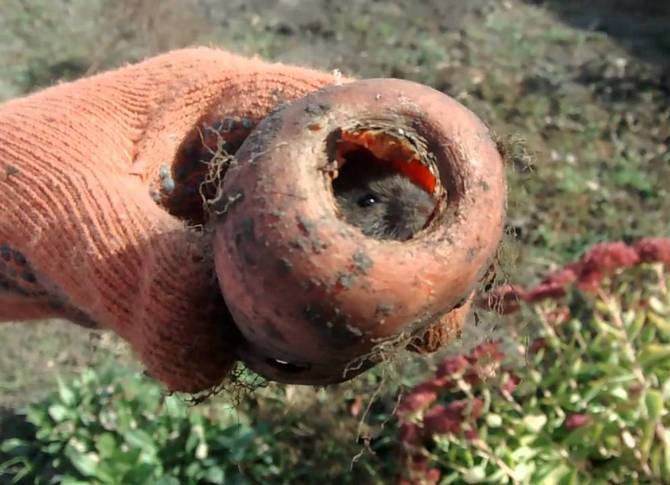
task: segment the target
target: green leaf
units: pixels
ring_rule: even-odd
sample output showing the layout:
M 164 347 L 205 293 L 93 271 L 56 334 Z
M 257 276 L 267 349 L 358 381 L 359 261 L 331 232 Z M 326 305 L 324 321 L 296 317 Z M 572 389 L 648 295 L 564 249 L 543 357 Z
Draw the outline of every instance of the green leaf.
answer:
M 627 328 L 628 337 L 630 340 L 634 340 L 638 337 L 639 333 L 643 326 L 646 320 L 647 313 L 644 309 L 640 309 L 635 313 L 635 317 L 631 323 Z
M 80 381 L 83 386 L 88 386 L 97 384 L 98 374 L 92 368 L 85 368 L 81 374 Z
M 528 446 L 519 446 L 514 449 L 510 454 L 511 458 L 515 461 L 521 462 L 528 461 L 534 457 L 537 453 L 537 450 Z
M 24 440 L 16 438 L 10 438 L 3 441 L 0 445 L 0 452 L 17 456 L 24 455 L 28 454 L 28 453 L 31 448 L 30 443 Z
M 643 367 L 646 368 L 651 367 L 660 362 L 668 360 L 670 357 L 670 345 L 666 345 L 651 343 L 644 346 L 640 354 L 640 361 Z
M 47 411 L 44 407 L 40 406 L 32 406 L 27 409 L 26 417 L 28 422 L 38 427 L 42 426 L 49 422 L 49 417 Z
M 55 455 L 60 454 L 65 445 L 62 441 L 56 441 L 51 443 L 50 443 L 42 448 L 43 451 L 49 454 Z
M 190 454 L 194 452 L 200 441 L 199 437 L 194 433 L 189 433 L 188 437 L 184 446 L 185 451 Z
M 572 469 L 562 477 L 559 481 L 559 485 L 576 485 L 579 483 L 578 480 L 578 473 L 576 469 Z
M 113 434 L 106 432 L 104 432 L 95 438 L 95 444 L 101 458 L 104 459 L 112 456 L 115 452 L 117 448 L 117 444 Z
M 115 484 L 123 483 L 122 477 L 129 468 L 123 464 L 110 459 L 108 460 L 101 460 L 98 464 L 96 471 L 96 478 L 101 482 L 105 484 Z
M 623 401 L 627 401 L 629 397 L 628 391 L 623 387 L 621 386 L 616 386 L 610 390 L 610 395 L 619 399 Z
M 200 462 L 194 461 L 189 464 L 186 468 L 185 473 L 186 476 L 194 481 L 198 481 L 201 477 L 202 473 L 202 468 Z
M 522 462 L 524 463 L 519 463 L 514 467 L 513 472 L 514 470 L 514 475 L 519 482 L 527 482 L 528 477 L 532 475 L 535 467 L 534 463 L 530 462 Z
M 662 335 L 662 336 L 666 338 L 670 336 L 670 323 L 666 319 L 655 314 L 650 312 L 648 315 L 648 318 L 654 325 Z
M 547 474 L 538 474 L 542 484 L 553 485 L 557 485 L 567 476 L 572 472 L 572 469 L 563 464 L 558 464 L 556 467 L 550 468 L 548 472 L 544 472 Z
M 181 485 L 181 482 L 176 478 L 172 476 L 167 476 L 167 475 L 159 478 L 155 481 L 155 485 Z
M 149 483 L 149 479 L 153 477 L 156 470 L 155 465 L 148 463 L 141 463 L 136 466 L 129 471 L 124 475 L 121 483 L 136 484 L 142 484 Z
M 486 477 L 485 465 L 479 465 L 481 466 L 472 467 L 465 471 L 462 477 L 463 481 L 469 484 L 476 483 L 480 483 L 484 481 Z
M 78 451 L 70 445 L 68 445 L 65 450 L 65 455 L 70 461 L 73 466 L 83 475 L 89 477 L 95 477 L 99 458 L 97 454 L 92 452 L 82 453 Z
M 668 309 L 664 303 L 659 300 L 656 296 L 652 296 L 648 299 L 648 303 L 651 308 L 654 312 L 659 314 L 661 315 L 665 315 L 668 313 Z
M 670 482 L 670 445 L 668 442 L 669 434 L 665 428 L 661 428 L 660 435 L 661 433 L 660 440 L 663 445 L 663 458 L 661 467 L 661 471 L 662 481 L 666 483 Z
M 663 397 L 660 391 L 653 389 L 648 389 L 645 394 L 645 402 L 650 419 L 654 421 L 658 420 L 662 416 L 664 409 Z
M 641 433 L 639 443 L 639 450 L 642 456 L 642 460 L 646 460 L 654 443 L 655 425 L 654 421 L 649 420 L 642 423 L 641 430 L 640 428 Z
M 523 422 L 527 429 L 528 429 L 532 432 L 536 433 L 540 431 L 547 422 L 547 417 L 541 413 L 536 415 L 528 415 L 523 418 Z
M 215 466 L 209 468 L 205 474 L 203 478 L 208 482 L 215 484 L 225 484 L 225 470 L 221 467 Z
M 48 413 L 54 421 L 58 422 L 62 422 L 66 418 L 68 414 L 68 409 L 60 404 L 53 404 L 48 407 Z
M 650 458 L 650 462 L 652 473 L 657 476 L 661 476 L 661 472 L 663 457 L 663 449 L 660 447 L 656 447 L 651 450 Z
M 164 400 L 164 406 L 166 410 L 168 415 L 174 418 L 184 418 L 187 414 L 186 409 L 183 403 L 179 399 L 179 398 L 173 395 L 174 396 L 167 396 Z
M 111 459 L 118 464 L 130 468 L 134 466 L 139 463 L 142 452 L 141 448 L 132 448 L 127 451 L 123 451 L 117 447 Z
M 641 331 L 640 330 L 639 340 L 645 344 L 653 343 L 657 341 L 656 332 L 656 327 L 652 325 L 644 325 Z
M 130 446 L 141 449 L 141 450 L 151 454 L 156 454 L 157 450 L 157 447 L 155 442 L 151 435 L 144 431 L 140 429 L 132 429 L 134 430 L 129 430 L 123 435 L 125 440 Z
M 74 405 L 76 400 L 75 393 L 70 388 L 66 386 L 62 379 L 59 377 L 57 378 L 58 388 L 58 392 L 60 399 L 65 405 L 69 407 Z

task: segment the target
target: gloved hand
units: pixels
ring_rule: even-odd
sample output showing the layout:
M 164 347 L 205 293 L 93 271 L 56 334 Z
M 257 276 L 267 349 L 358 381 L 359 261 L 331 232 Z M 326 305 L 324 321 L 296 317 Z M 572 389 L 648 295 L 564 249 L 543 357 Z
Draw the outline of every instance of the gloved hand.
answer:
M 175 51 L 103 74 L 53 87 L 0 106 L 0 321 L 63 317 L 84 325 L 110 329 L 128 341 L 150 373 L 172 390 L 196 392 L 220 383 L 233 364 L 236 333 L 225 308 L 214 276 L 209 233 L 197 225 L 204 220 L 199 186 L 207 172 L 197 160 L 210 158 L 209 150 L 227 141 L 226 150 L 234 151 L 254 125 L 274 107 L 335 81 L 334 76 L 310 70 L 246 59 L 216 49 L 199 48 Z

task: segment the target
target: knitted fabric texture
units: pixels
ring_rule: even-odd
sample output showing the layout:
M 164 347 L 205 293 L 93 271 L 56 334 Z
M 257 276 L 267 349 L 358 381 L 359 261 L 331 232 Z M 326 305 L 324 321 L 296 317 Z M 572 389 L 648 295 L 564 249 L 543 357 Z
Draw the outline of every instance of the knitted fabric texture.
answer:
M 311 70 L 239 57 L 218 49 L 198 48 L 175 51 L 96 76 L 56 86 L 0 106 L 0 321 L 61 317 L 86 325 L 111 329 L 129 342 L 150 373 L 172 390 L 197 392 L 222 382 L 234 362 L 235 335 L 214 277 L 209 236 L 167 210 L 166 199 L 156 195 L 162 190 L 172 194 L 174 166 L 187 139 L 195 140 L 194 128 L 204 121 L 241 120 L 246 130 L 276 106 L 336 81 L 331 75 Z M 190 198 L 200 203 L 199 195 Z

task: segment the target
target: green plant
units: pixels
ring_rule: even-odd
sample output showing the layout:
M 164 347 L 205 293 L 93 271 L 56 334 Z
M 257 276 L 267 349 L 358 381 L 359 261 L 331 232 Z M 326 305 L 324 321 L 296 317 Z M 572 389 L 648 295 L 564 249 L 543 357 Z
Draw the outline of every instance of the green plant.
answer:
M 274 386 L 245 395 L 235 410 L 228 404 L 237 397 L 228 390 L 196 407 L 190 407 L 182 397 L 165 395 L 159 384 L 129 369 L 107 366 L 98 371 L 88 369 L 70 384 L 59 379 L 58 390 L 44 400 L 29 406 L 25 412 L 0 421 L 0 483 L 72 484 L 83 483 L 109 484 L 270 483 L 384 483 L 385 477 L 395 474 L 395 425 L 391 416 L 397 400 L 392 396 L 377 397 L 368 412 L 364 410 L 366 399 L 380 384 L 378 375 L 370 373 L 338 392 L 288 386 Z M 365 415 L 367 424 L 359 430 L 359 415 Z M 246 376 L 256 379 L 251 373 L 237 376 L 238 387 Z
M 1 444 L 0 477 L 12 483 L 65 483 L 138 484 L 147 482 L 166 484 L 207 483 L 246 483 L 251 479 L 263 481 L 281 476 L 281 464 L 273 446 L 272 431 L 267 423 L 257 422 L 252 426 L 249 419 L 239 412 L 224 411 L 208 417 L 196 410 L 190 410 L 178 396 L 166 396 L 155 382 L 126 370 L 110 368 L 100 373 L 85 369 L 80 378 L 69 384 L 59 381 L 58 392 L 44 402 L 28 407 L 25 418 L 30 425 L 23 435 L 7 439 Z
M 643 265 L 606 280 L 592 294 L 574 290 L 564 299 L 544 301 L 527 310 L 537 325 L 537 335 L 528 347 L 519 350 L 526 355 L 524 364 L 517 367 L 507 364 L 497 343 L 480 344 L 470 355 L 447 358 L 441 365 L 433 378 L 415 387 L 403 400 L 400 407 L 401 437 L 408 479 L 445 483 L 667 483 L 670 479 L 670 415 L 666 407 L 670 394 L 670 278 L 661 275 L 659 265 Z

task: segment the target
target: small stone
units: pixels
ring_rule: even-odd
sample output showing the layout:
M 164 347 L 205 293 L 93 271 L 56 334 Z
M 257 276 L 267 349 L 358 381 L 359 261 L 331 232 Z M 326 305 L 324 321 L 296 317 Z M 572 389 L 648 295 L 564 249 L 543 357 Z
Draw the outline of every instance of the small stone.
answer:
M 162 191 L 169 194 L 173 191 L 175 187 L 175 183 L 173 179 L 171 178 L 166 178 L 161 181 L 161 187 Z
M 159 169 L 159 177 L 162 181 L 170 176 L 169 169 L 167 165 L 161 165 Z

